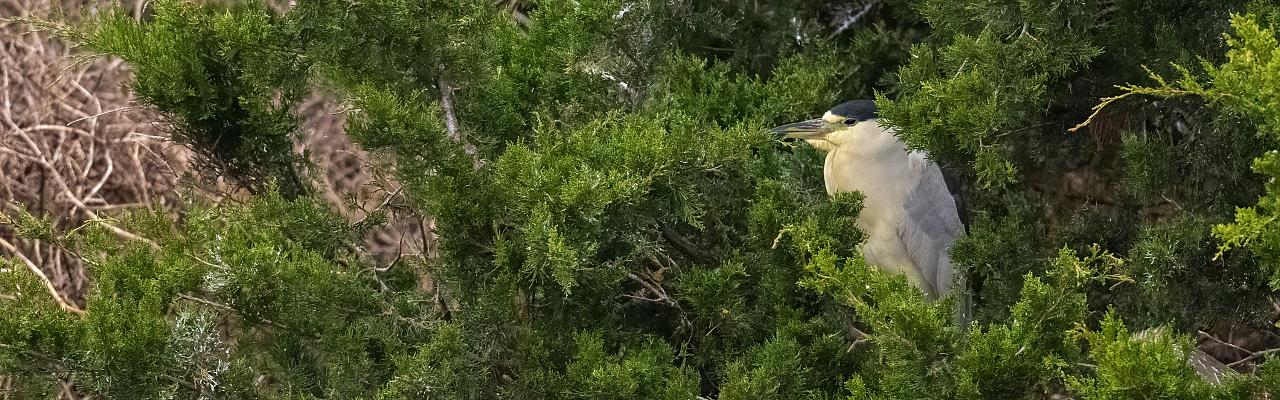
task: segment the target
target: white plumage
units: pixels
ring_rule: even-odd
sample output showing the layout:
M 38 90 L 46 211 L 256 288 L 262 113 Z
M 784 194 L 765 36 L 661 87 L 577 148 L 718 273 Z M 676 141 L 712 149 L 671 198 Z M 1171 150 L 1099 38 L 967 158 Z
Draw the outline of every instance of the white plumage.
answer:
M 826 153 L 824 164 L 824 179 L 828 193 L 858 191 L 864 195 L 864 206 L 856 222 L 868 237 L 861 249 L 867 264 L 904 275 L 930 298 L 945 297 L 955 284 L 949 254 L 950 247 L 964 232 L 957 205 L 938 166 L 922 152 L 909 151 L 893 130 L 881 125 L 875 115 L 875 104 L 867 99 L 840 104 L 820 118 L 774 128 L 775 133 L 803 140 Z M 1221 382 L 1224 376 L 1236 373 L 1203 351 L 1196 348 L 1188 361 L 1198 374 L 1212 382 Z M 966 326 L 971 316 L 969 296 L 962 292 L 958 297 L 956 323 Z M 1149 330 L 1137 334 L 1136 338 L 1165 334 Z
M 892 129 L 881 125 L 875 115 L 874 103 L 867 101 L 856 101 L 843 104 L 826 113 L 821 119 L 805 121 L 776 128 L 775 132 L 790 137 L 802 139 L 825 153 L 824 178 L 828 193 L 858 191 L 864 195 L 864 207 L 857 219 L 859 227 L 868 237 L 861 250 L 868 264 L 884 270 L 902 274 L 932 299 L 949 294 L 953 284 L 953 271 L 949 257 L 950 247 L 964 231 L 955 200 L 947 186 L 940 169 L 921 152 L 908 150 Z
M 953 273 L 948 254 L 951 245 L 964 231 L 955 202 L 945 183 L 940 169 L 921 152 L 906 150 L 905 146 L 891 131 L 880 126 L 877 119 L 863 121 L 841 133 L 830 135 L 828 141 L 835 141 L 827 152 L 824 168 L 824 177 L 828 193 L 859 191 L 865 196 L 864 207 L 858 218 L 858 225 L 868 236 L 861 251 L 869 265 L 906 275 L 910 281 L 932 297 L 947 295 L 952 285 Z

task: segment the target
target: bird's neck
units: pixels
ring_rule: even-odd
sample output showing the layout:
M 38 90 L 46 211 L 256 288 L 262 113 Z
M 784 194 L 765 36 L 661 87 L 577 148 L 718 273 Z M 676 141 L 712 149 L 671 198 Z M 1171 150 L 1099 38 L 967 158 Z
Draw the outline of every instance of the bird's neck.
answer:
M 893 210 L 902 206 L 893 202 L 900 199 L 918 178 L 918 168 L 913 168 L 904 144 L 887 130 L 865 131 L 859 137 L 844 143 L 827 153 L 824 168 L 824 178 L 828 193 L 858 191 L 864 195 L 864 208 L 875 209 L 890 219 L 896 214 Z
M 839 149 L 861 159 L 871 159 L 889 157 L 901 157 L 906 155 L 905 145 L 895 134 L 896 130 L 879 125 L 878 119 L 861 123 L 841 138 Z

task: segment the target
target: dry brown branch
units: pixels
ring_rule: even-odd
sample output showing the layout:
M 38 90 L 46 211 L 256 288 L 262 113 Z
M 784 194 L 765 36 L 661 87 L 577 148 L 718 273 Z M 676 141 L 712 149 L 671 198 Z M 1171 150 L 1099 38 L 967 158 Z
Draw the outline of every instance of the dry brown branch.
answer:
M 322 94 L 316 93 L 299 106 L 299 113 L 307 116 L 303 124 L 303 138 L 295 145 L 300 153 L 304 148 L 320 171 L 314 175 L 319 177 L 317 191 L 350 223 L 360 225 L 377 213 L 382 213 L 387 219 L 382 225 L 371 230 L 366 236 L 364 249 L 379 265 L 388 266 L 400 258 L 424 256 L 432 240 L 426 233 L 430 219 L 409 207 L 400 183 L 390 176 L 394 172 L 388 163 L 382 162 L 350 141 L 343 131 L 346 113 L 341 111 L 337 102 Z
M 1244 358 L 1230 363 L 1226 365 L 1229 367 L 1234 368 L 1250 361 L 1275 353 L 1280 352 L 1280 348 L 1273 348 L 1256 352 L 1255 352 Z
M 451 83 L 445 79 L 441 78 L 438 82 L 439 89 L 441 93 L 441 106 L 444 112 L 446 129 L 449 137 L 456 142 L 461 142 L 462 140 L 453 104 L 453 93 L 454 89 Z
M 1215 343 L 1236 351 L 1241 352 L 1247 356 L 1254 354 L 1254 352 L 1224 340 L 1218 338 L 1209 333 L 1199 329 L 1197 333 L 1200 339 L 1206 339 Z
M 131 77 L 129 66 L 119 59 L 76 56 L 67 46 L 17 22 L 0 20 L 0 202 L 20 205 L 0 213 L 23 212 L 49 218 L 60 233 L 91 223 L 100 224 L 117 235 L 155 245 L 116 224 L 112 218 L 127 210 L 146 209 L 173 211 L 182 205 L 177 189 L 180 177 L 193 184 L 198 194 L 216 205 L 224 201 L 242 202 L 244 194 L 188 170 L 191 151 L 168 140 L 162 117 L 137 103 L 124 85 Z M 305 120 L 297 151 L 307 150 L 318 169 L 320 192 L 349 222 L 364 221 L 373 213 L 384 213 L 387 223 L 370 231 L 361 250 L 386 266 L 396 259 L 425 255 L 435 239 L 429 233 L 432 220 L 411 209 L 388 163 L 381 163 L 350 142 L 343 132 L 346 114 L 324 95 L 315 95 L 296 110 Z M 81 258 L 54 243 L 17 237 L 9 227 L 0 226 L 0 257 L 12 256 L 43 280 L 46 288 L 63 309 L 78 313 L 89 284 Z M 0 0 L 0 15 L 47 18 L 54 7 L 74 12 L 87 6 L 102 7 L 103 3 L 66 0 L 55 6 L 48 0 Z M 127 0 L 123 6 L 139 21 L 150 11 L 145 0 Z M 63 398 L 79 398 L 73 389 L 63 390 Z M 430 278 L 423 276 L 424 288 L 434 288 Z M 0 376 L 0 386 L 10 383 Z
M 21 208 L 3 211 L 47 216 L 59 231 L 68 231 L 92 221 L 123 237 L 155 245 L 112 222 L 112 218 L 125 210 L 143 208 L 173 209 L 179 203 L 174 189 L 185 162 L 185 149 L 171 146 L 156 126 L 157 116 L 137 106 L 122 84 L 129 78 L 128 66 L 116 59 L 77 58 L 66 45 L 15 21 L 0 21 L 0 202 L 18 204 Z M 17 237 L 6 227 L 0 227 L 0 238 L 7 244 L 0 247 L 0 256 L 13 256 L 40 273 L 64 306 L 75 308 L 87 288 L 81 258 L 52 243 Z M 46 0 L 0 0 L 0 8 L 7 15 L 47 18 L 54 7 L 75 11 L 87 5 L 76 0 L 67 0 L 55 5 Z M 140 17 L 145 7 L 140 2 L 125 5 Z
M 34 274 L 40 279 L 56 303 L 64 310 L 80 315 L 85 315 L 84 311 L 63 298 L 47 275 L 33 262 L 29 259 L 7 240 L 0 238 L 0 246 L 13 254 Z
M 216 302 L 199 297 L 194 296 L 183 293 L 179 293 L 177 296 L 182 299 L 201 304 L 210 307 L 218 309 L 221 311 L 233 313 L 237 311 L 232 307 L 228 305 Z M 261 319 L 264 324 L 286 330 L 289 329 L 286 325 L 282 324 L 266 319 Z

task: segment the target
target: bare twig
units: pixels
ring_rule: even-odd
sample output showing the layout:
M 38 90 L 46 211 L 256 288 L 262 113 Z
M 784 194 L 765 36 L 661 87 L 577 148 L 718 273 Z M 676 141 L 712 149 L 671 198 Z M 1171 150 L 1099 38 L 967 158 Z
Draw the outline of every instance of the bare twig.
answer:
M 76 119 L 69 122 L 65 125 L 71 126 L 70 125 L 83 121 L 100 117 L 107 114 L 115 112 L 126 111 L 134 108 L 131 106 L 124 106 L 101 112 L 92 115 Z
M 657 299 L 644 298 L 630 295 L 623 295 L 627 297 L 636 298 L 663 303 L 669 305 L 674 305 L 677 303 L 672 299 L 671 299 L 663 288 L 644 279 L 634 273 L 628 273 L 628 278 L 638 283 L 650 292 L 657 296 Z
M 402 186 L 396 188 L 393 192 L 388 194 L 381 203 L 375 209 L 365 213 L 363 217 L 354 224 L 356 225 L 360 225 L 364 223 L 369 217 L 371 215 L 380 211 L 390 204 L 402 191 L 403 187 Z
M 441 106 L 445 114 L 445 120 L 446 130 L 450 138 L 462 145 L 465 153 L 473 158 L 474 168 L 479 169 L 483 164 L 479 158 L 475 146 L 466 141 L 461 134 L 453 102 L 455 89 L 449 81 L 441 77 L 438 81 L 439 89 L 441 93 Z
M 1254 352 L 1243 348 L 1236 345 L 1220 339 L 1202 330 L 1198 331 L 1198 335 L 1203 338 L 1208 339 L 1214 342 L 1242 352 L 1245 354 L 1253 354 Z
M 63 297 L 58 291 L 49 278 L 36 264 L 29 259 L 12 244 L 6 240 L 0 237 L 0 247 L 4 248 L 11 253 L 17 258 L 34 274 L 40 279 L 47 290 L 58 305 L 63 309 L 69 312 L 79 315 L 84 315 L 85 311 L 74 305 Z
M 1255 352 L 1240 360 L 1227 364 L 1227 366 L 1233 368 L 1255 359 L 1279 352 L 1280 352 L 1280 348 L 1274 348 Z
M 850 27 L 858 22 L 863 16 L 869 12 L 876 3 L 876 1 L 870 1 L 865 4 L 861 10 L 856 13 L 850 15 L 841 21 L 840 25 L 831 33 L 827 37 L 828 41 L 842 33 Z
M 177 297 L 211 307 L 234 313 L 237 311 L 234 308 L 228 305 L 201 298 L 183 293 L 179 293 Z M 267 319 L 260 319 L 263 323 L 283 329 L 289 329 L 287 326 Z
M 123 238 L 154 244 L 113 224 L 113 214 L 129 208 L 179 205 L 173 190 L 179 174 L 171 166 L 180 152 L 160 150 L 167 139 L 155 134 L 154 115 L 136 107 L 121 83 L 130 77 L 122 61 L 94 55 L 74 55 L 68 47 L 48 38 L 46 33 L 32 30 L 29 23 L 48 16 L 47 2 L 40 0 L 0 0 L 30 20 L 0 20 L 0 202 L 18 204 L 20 209 L 3 211 L 49 215 L 57 231 L 73 230 L 88 222 L 97 223 Z M 19 254 L 35 267 L 52 286 L 59 289 L 65 302 L 74 304 L 87 286 L 83 257 L 60 244 L 16 236 L 12 230 L 0 229 L 0 238 L 7 242 L 16 259 Z
M 660 230 L 664 238 L 678 250 L 690 257 L 699 263 L 703 264 L 707 264 L 713 261 L 712 257 L 706 254 L 691 242 L 668 226 L 662 225 Z
M 448 136 L 455 141 L 461 142 L 462 138 L 459 129 L 458 124 L 453 105 L 453 93 L 454 89 L 451 83 L 443 78 L 440 78 L 438 83 L 441 94 L 441 105 L 445 114 L 445 123 Z

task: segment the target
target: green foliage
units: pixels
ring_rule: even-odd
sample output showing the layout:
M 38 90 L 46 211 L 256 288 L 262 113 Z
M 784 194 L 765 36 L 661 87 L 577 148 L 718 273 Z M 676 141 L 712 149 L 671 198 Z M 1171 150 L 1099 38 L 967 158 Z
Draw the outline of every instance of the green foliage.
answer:
M 1107 254 L 1094 254 L 1084 259 L 1077 259 L 1072 251 L 1063 250 L 1054 262 L 1052 284 L 1030 275 L 1026 277 L 1020 300 L 1010 311 L 1010 321 L 1003 325 L 993 325 L 984 330 L 976 329 L 970 331 L 966 347 L 956 360 L 956 396 L 960 398 L 985 398 L 1016 397 L 1031 393 L 1048 393 L 1062 373 L 1072 370 L 1071 362 L 1080 358 L 1079 349 L 1069 338 L 1068 334 L 1075 324 L 1087 316 L 1086 297 L 1081 290 L 1086 281 L 1095 277 L 1117 260 Z
M 911 147 L 925 149 L 941 160 L 972 158 L 979 183 L 986 187 L 1007 185 L 1016 179 L 1017 169 L 1008 159 L 1009 143 L 1001 139 L 1003 135 L 1038 122 L 1040 116 L 1034 110 L 1043 108 L 1049 87 L 1098 55 L 1101 51 L 1091 40 L 1090 28 L 1096 23 L 1094 17 L 1105 7 L 1104 2 L 1047 0 L 1039 1 L 1002 1 L 971 3 L 938 0 L 918 2 L 917 8 L 935 30 L 934 34 L 943 46 L 916 46 L 912 51 L 913 61 L 899 72 L 902 97 L 892 100 L 882 96 L 877 99 L 884 119 L 901 129 L 901 136 Z
M 77 31 L 59 30 L 71 39 L 92 50 L 119 57 L 133 65 L 134 78 L 129 87 L 148 105 L 163 113 L 174 127 L 174 137 L 206 159 L 212 176 L 224 176 L 255 191 L 264 189 L 273 182 L 291 197 L 306 191 L 292 148 L 292 140 L 299 124 L 291 109 L 305 93 L 305 63 L 300 55 L 289 51 L 290 36 L 283 32 L 282 20 L 254 1 L 227 8 L 210 5 L 201 6 L 175 1 L 154 2 L 156 18 L 150 23 L 140 24 L 121 10 L 109 9 L 94 19 L 87 29 Z
M 952 262 L 958 266 L 967 266 L 966 274 L 970 277 L 970 289 L 973 293 L 976 306 L 974 311 L 979 321 L 997 321 L 1005 318 L 1009 310 L 1019 299 L 1019 293 L 1025 276 L 1030 273 L 1036 273 L 1048 270 L 1045 260 L 1051 254 L 1034 241 L 1043 233 L 1033 224 L 1032 210 L 1022 210 L 1010 215 L 996 218 L 981 216 L 970 224 L 968 234 L 956 241 L 952 248 Z M 1005 204 L 1025 203 L 1026 199 L 1010 197 Z
M 1267 290 L 1265 272 L 1259 269 L 1254 258 L 1244 254 L 1231 254 L 1216 258 L 1215 241 L 1211 235 L 1212 224 L 1202 219 L 1189 217 L 1181 217 L 1170 221 L 1150 224 L 1142 227 L 1126 261 L 1124 273 L 1133 282 L 1126 282 L 1117 287 L 1132 287 L 1134 290 L 1115 290 L 1108 298 L 1132 322 L 1147 325 L 1171 323 L 1175 326 L 1186 327 L 1210 323 L 1223 315 L 1231 315 L 1236 319 L 1260 324 L 1265 317 L 1263 300 L 1248 294 Z M 1210 275 L 1199 271 L 1209 264 L 1214 270 Z M 1183 288 L 1198 288 L 1194 293 Z
M 1277 393 L 1280 389 L 1280 374 L 1276 373 L 1278 372 L 1277 368 L 1280 368 L 1280 359 L 1275 358 L 1271 358 L 1261 366 L 1259 374 L 1261 378 L 1260 381 L 1264 391 L 1268 393 Z
M 565 398 L 600 399 L 625 399 L 638 398 L 661 399 L 687 399 L 696 397 L 698 389 L 698 379 L 693 371 L 674 365 L 674 358 L 669 348 L 659 341 L 647 340 L 631 349 L 622 349 L 621 354 L 610 354 L 605 351 L 603 339 L 597 334 L 580 334 L 575 339 L 577 349 L 572 361 L 566 366 L 566 385 L 561 394 Z
M 272 192 L 245 206 L 190 210 L 177 232 L 167 234 L 157 250 L 141 244 L 97 240 L 91 236 L 110 234 L 90 231 L 64 240 L 89 244 L 86 254 L 103 254 L 88 258 L 95 278 L 84 318 L 49 310 L 47 291 L 5 289 L 27 314 L 3 320 L 5 361 L 74 379 L 88 389 L 112 398 L 199 397 L 302 395 L 349 397 L 369 392 L 368 379 L 392 374 L 392 356 L 407 352 L 432 335 L 429 312 L 411 292 L 379 291 L 374 275 L 351 264 L 355 259 L 346 251 L 333 249 L 332 241 L 350 232 L 315 202 L 285 200 Z M 37 288 L 23 268 L 5 273 L 8 286 Z M 255 383 L 254 369 L 280 372 L 270 384 Z M 152 217 L 142 219 L 174 226 L 173 220 Z
M 1176 176 L 1173 169 L 1174 147 L 1163 137 L 1146 138 L 1130 133 L 1122 137 L 1123 155 L 1126 165 L 1126 182 L 1125 187 L 1131 196 L 1144 201 L 1151 201 L 1159 197 L 1161 190 Z
M 1153 73 L 1149 76 L 1158 84 L 1154 87 L 1131 85 L 1123 87 L 1125 94 L 1107 99 L 1099 108 L 1126 96 L 1137 94 L 1170 97 L 1192 95 L 1199 96 L 1223 109 L 1256 123 L 1258 136 L 1271 150 L 1254 160 L 1252 166 L 1254 171 L 1272 178 L 1280 176 L 1279 157 L 1273 148 L 1280 136 L 1280 112 L 1275 112 L 1280 106 L 1280 48 L 1275 27 L 1264 26 L 1258 14 L 1237 15 L 1232 18 L 1233 33 L 1225 37 L 1229 49 L 1224 63 L 1216 66 L 1207 62 L 1202 65 L 1207 82 L 1203 82 L 1186 68 L 1178 66 L 1181 76 L 1177 81 L 1171 82 Z M 1271 284 L 1273 288 L 1280 288 L 1280 269 L 1268 260 L 1276 260 L 1277 239 L 1270 232 L 1274 231 L 1270 215 L 1276 207 L 1277 197 L 1275 184 L 1269 181 L 1265 186 L 1267 194 L 1259 199 L 1257 206 L 1236 209 L 1235 222 L 1214 226 L 1213 235 L 1224 242 L 1219 249 L 1219 257 L 1229 249 L 1242 247 L 1247 248 L 1263 260 L 1263 267 L 1272 272 Z M 1267 8 L 1259 3 L 1255 8 L 1274 12 L 1275 8 Z
M 26 266 L 9 261 L 0 271 L 0 336 L 0 371 L 18 377 L 16 394 L 47 395 L 61 378 L 105 398 L 666 398 L 968 398 L 1249 398 L 1275 391 L 1276 360 L 1218 387 L 1202 382 L 1187 366 L 1188 340 L 1174 330 L 1130 334 L 1122 318 L 1135 327 L 1170 325 L 1180 331 L 1223 321 L 1267 322 L 1267 275 L 1280 276 L 1280 239 L 1273 232 L 1276 186 L 1249 176 L 1247 161 L 1261 153 L 1248 139 L 1276 142 L 1276 9 L 1260 2 L 1235 19 L 1225 52 L 1197 34 L 1225 30 L 1221 16 L 1244 7 L 1234 2 L 1051 1 L 884 1 L 834 17 L 824 2 L 571 1 L 489 2 L 454 0 L 303 1 L 281 12 L 254 2 L 225 6 L 164 0 L 141 22 L 109 10 L 79 29 L 45 24 L 92 49 L 119 56 L 136 67 L 133 91 L 172 120 L 175 136 L 204 156 L 197 164 L 256 190 L 244 204 L 188 202 L 181 217 L 132 214 L 119 223 L 156 244 L 120 240 L 101 225 L 57 233 L 46 220 L 25 213 L 0 222 L 19 235 L 56 243 L 84 256 L 94 279 L 82 317 L 62 311 Z M 906 142 L 958 174 L 972 223 L 952 250 L 952 263 L 970 284 L 953 298 L 929 300 L 903 277 L 864 265 L 857 216 L 870 193 L 824 193 L 821 154 L 806 146 L 779 143 L 765 133 L 767 126 L 813 116 L 841 100 L 872 95 Z M 434 218 L 438 246 L 432 256 L 379 267 L 358 252 L 368 224 L 352 225 L 308 193 L 292 148 L 298 98 L 317 89 L 349 105 L 346 133 L 395 172 L 412 207 Z M 1125 93 L 1204 97 L 1214 109 L 1191 102 L 1144 103 L 1124 117 L 1100 112 L 1094 124 L 1122 125 L 1114 134 L 1065 134 L 1111 86 L 1148 73 L 1141 67 L 1200 57 L 1202 73 L 1179 67 L 1184 79 L 1152 88 L 1121 86 Z M 969 296 L 977 303 L 971 325 L 956 325 L 957 304 Z M 1253 163 L 1266 176 L 1280 176 L 1275 152 Z M 1255 202 L 1225 226 L 1232 208 Z M 848 31 L 831 29 L 861 13 Z
M 1082 333 L 1089 345 L 1091 358 L 1097 362 L 1097 377 L 1085 379 L 1068 378 L 1068 384 L 1080 393 L 1083 398 L 1098 399 L 1138 399 L 1142 398 L 1189 399 L 1227 398 L 1214 396 L 1211 385 L 1198 379 L 1186 362 L 1185 355 L 1190 349 L 1189 343 L 1173 338 L 1162 332 L 1156 332 L 1140 337 L 1130 334 L 1115 313 L 1108 313 L 1102 322 L 1099 331 Z
M 767 342 L 751 353 L 746 360 L 740 360 L 728 366 L 728 379 L 721 388 L 720 399 L 746 399 L 763 397 L 783 399 L 803 397 L 809 387 L 813 372 L 807 368 L 802 359 L 804 349 L 793 338 L 780 338 Z
M 80 338 L 77 324 L 51 300 L 37 277 L 14 260 L 7 260 L 0 268 L 0 301 L 9 312 L 0 314 L 0 325 L 5 328 L 0 334 L 0 342 L 5 345 L 0 352 L 0 369 L 14 375 L 23 384 L 13 389 L 14 395 L 34 397 L 48 397 L 53 393 L 58 378 L 66 376 L 72 361 L 60 353 Z
M 462 399 L 477 398 L 484 391 L 479 366 L 473 358 L 459 328 L 453 325 L 441 325 L 436 328 L 430 341 L 411 354 L 402 356 L 395 360 L 398 373 L 379 394 L 379 398 L 390 399 L 447 398 Z

